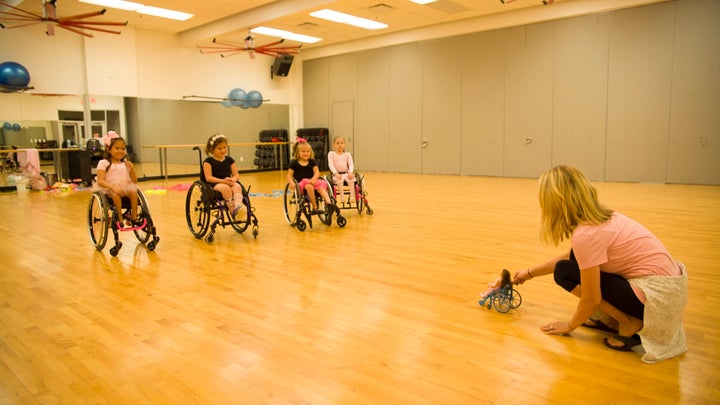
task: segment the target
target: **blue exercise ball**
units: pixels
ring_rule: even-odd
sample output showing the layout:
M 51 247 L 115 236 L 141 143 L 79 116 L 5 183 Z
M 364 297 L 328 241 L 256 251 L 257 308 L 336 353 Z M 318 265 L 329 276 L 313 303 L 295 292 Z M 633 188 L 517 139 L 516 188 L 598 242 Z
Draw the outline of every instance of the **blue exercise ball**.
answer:
M 15 131 L 19 131 L 21 130 L 21 126 L 17 123 L 16 123 L 12 125 L 12 129 Z
M 4 130 L 8 131 L 12 129 L 12 124 L 9 122 L 4 122 L 3 127 Z
M 239 88 L 234 88 L 236 89 L 231 90 L 229 94 L 228 98 L 231 103 L 236 106 L 240 106 L 246 101 L 247 97 L 247 96 L 244 90 Z
M 251 91 L 247 94 L 248 101 L 251 108 L 257 108 L 262 105 L 263 99 L 263 97 L 261 93 L 255 90 Z
M 0 64 L 0 85 L 3 86 L 23 88 L 28 86 L 30 79 L 30 75 L 27 69 L 19 63 L 9 61 Z

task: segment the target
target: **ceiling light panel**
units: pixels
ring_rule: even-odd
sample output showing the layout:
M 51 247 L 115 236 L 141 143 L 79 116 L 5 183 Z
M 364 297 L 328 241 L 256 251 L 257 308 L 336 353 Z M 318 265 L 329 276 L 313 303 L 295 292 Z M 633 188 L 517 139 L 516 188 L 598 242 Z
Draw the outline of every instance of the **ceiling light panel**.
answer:
M 145 5 L 123 0 L 79 0 L 80 2 L 90 4 L 129 11 L 134 11 L 138 13 L 148 15 L 181 21 L 187 20 L 193 17 L 195 15 L 189 13 Z
M 309 13 L 314 17 L 331 21 L 350 25 L 370 30 L 374 30 L 387 28 L 389 25 L 379 22 L 343 13 L 328 9 L 324 9 Z
M 323 39 L 316 37 L 307 35 L 299 34 L 292 32 L 263 26 L 259 26 L 251 29 L 250 31 L 253 33 L 286 39 L 304 43 L 315 43 L 320 41 Z

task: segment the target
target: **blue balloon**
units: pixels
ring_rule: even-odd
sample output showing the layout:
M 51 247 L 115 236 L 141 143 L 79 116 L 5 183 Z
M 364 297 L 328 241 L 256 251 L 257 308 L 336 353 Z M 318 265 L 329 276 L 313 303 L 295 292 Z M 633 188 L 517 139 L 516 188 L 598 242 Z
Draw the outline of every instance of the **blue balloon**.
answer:
M 261 93 L 255 90 L 248 92 L 247 97 L 249 101 L 249 106 L 252 108 L 257 108 L 262 105 L 263 101 L 263 97 Z
M 30 75 L 27 69 L 19 63 L 9 61 L 0 64 L 0 85 L 5 86 L 22 88 L 27 87 L 30 81 Z
M 233 103 L 232 102 L 228 100 L 225 100 L 220 103 L 225 107 L 229 108 L 233 107 Z
M 246 101 L 247 97 L 247 96 L 244 90 L 239 88 L 234 88 L 236 89 L 231 90 L 228 96 L 229 101 L 234 105 L 236 106 L 240 106 Z
M 8 122 L 5 122 L 3 125 L 3 129 L 8 131 L 12 129 L 12 124 Z

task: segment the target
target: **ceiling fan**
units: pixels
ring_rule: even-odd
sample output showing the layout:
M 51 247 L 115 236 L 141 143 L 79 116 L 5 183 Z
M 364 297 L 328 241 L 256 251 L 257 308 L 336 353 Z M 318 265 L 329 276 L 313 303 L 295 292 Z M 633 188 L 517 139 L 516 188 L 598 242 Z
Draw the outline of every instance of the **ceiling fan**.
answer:
M 56 26 L 86 37 L 93 38 L 92 34 L 85 31 L 88 30 L 116 34 L 120 34 L 120 30 L 115 30 L 100 28 L 100 26 L 126 26 L 128 22 L 99 22 L 87 21 L 84 19 L 103 15 L 106 11 L 106 9 L 94 12 L 75 15 L 67 17 L 59 18 L 57 16 L 56 4 L 57 0 L 41 0 L 43 7 L 43 15 L 38 14 L 18 8 L 4 1 L 0 1 L 0 28 L 7 29 L 24 27 L 40 23 L 45 23 L 47 28 L 46 34 L 50 36 L 55 34 L 54 27 Z M 17 24 L 8 27 L 4 23 Z
M 197 45 L 202 54 L 219 53 L 221 57 L 231 56 L 241 52 L 247 52 L 251 59 L 255 59 L 255 53 L 276 57 L 285 54 L 298 54 L 302 45 L 280 46 L 284 41 L 284 39 L 263 45 L 255 46 L 253 35 L 248 35 L 244 40 L 244 45 L 227 42 L 221 42 L 214 38 L 211 45 Z

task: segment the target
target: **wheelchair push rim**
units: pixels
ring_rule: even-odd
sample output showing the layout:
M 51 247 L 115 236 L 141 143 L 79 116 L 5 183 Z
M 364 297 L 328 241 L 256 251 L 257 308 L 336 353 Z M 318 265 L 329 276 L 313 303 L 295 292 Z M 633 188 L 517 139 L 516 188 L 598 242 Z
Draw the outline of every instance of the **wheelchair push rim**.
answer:
M 105 198 L 101 191 L 97 191 L 92 194 L 88 209 L 88 224 L 90 240 L 97 250 L 101 251 L 105 247 L 108 237 L 110 223 L 109 212 L 109 208 Z
M 186 198 L 186 222 L 191 233 L 198 239 L 202 239 L 208 230 L 210 223 L 210 205 L 205 190 L 205 186 L 199 181 L 195 181 L 188 190 Z

